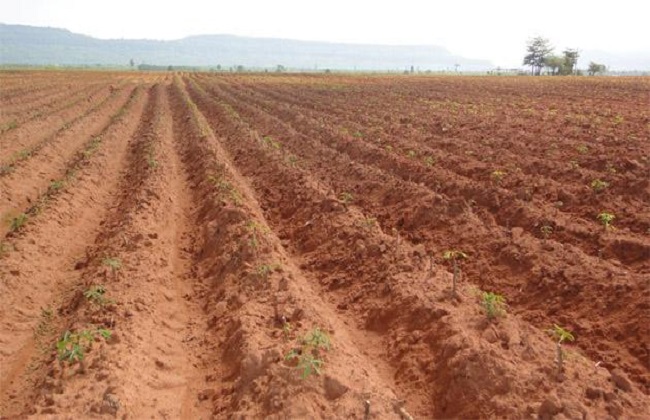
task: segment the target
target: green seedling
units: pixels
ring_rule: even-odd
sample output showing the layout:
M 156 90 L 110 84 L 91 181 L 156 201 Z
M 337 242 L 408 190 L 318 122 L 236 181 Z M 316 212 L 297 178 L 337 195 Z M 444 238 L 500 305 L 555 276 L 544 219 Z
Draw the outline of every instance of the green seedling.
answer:
M 488 319 L 491 320 L 497 317 L 505 315 L 506 311 L 506 303 L 505 299 L 502 295 L 496 294 L 492 292 L 483 292 L 482 297 L 482 305 L 485 310 Z
M 247 223 L 246 228 L 249 232 L 251 236 L 249 238 L 249 244 L 252 249 L 257 250 L 259 243 L 259 236 L 265 236 L 269 232 L 269 228 L 256 222 L 251 220 Z
M 331 343 L 328 334 L 317 328 L 316 328 L 304 336 L 300 342 L 301 347 L 297 349 L 292 349 L 285 357 L 286 361 L 297 360 L 297 367 L 301 372 L 302 380 L 313 374 L 319 375 L 324 364 L 323 353 L 331 348 Z
M 113 273 L 115 273 L 121 269 L 122 265 L 121 261 L 119 258 L 113 257 L 107 257 L 102 260 L 102 264 L 110 268 Z
M 221 175 L 217 174 L 213 175 L 208 175 L 206 179 L 216 187 L 219 188 L 223 179 Z
M 457 288 L 457 284 L 460 280 L 461 272 L 459 265 L 459 262 L 468 258 L 467 254 L 462 251 L 456 250 L 448 250 L 443 253 L 443 259 L 447 261 L 452 263 L 453 269 L 452 292 L 452 296 L 457 296 L 456 290 Z
M 105 287 L 101 285 L 94 285 L 84 292 L 84 297 L 90 302 L 96 305 L 101 307 L 115 303 L 114 301 L 105 297 L 106 291 Z
M 13 120 L 9 122 L 0 127 L 0 133 L 5 133 L 3 132 L 9 131 L 18 127 L 18 123 L 17 120 Z
M 303 338 L 303 345 L 305 345 L 317 349 L 330 350 L 331 344 L 330 338 L 328 334 L 320 329 L 321 328 L 316 327 Z
M 16 232 L 20 230 L 20 229 L 24 227 L 28 220 L 28 215 L 24 213 L 21 213 L 9 219 L 9 228 L 11 232 Z
M 227 181 L 223 180 L 222 176 L 220 175 L 208 175 L 207 178 L 208 182 L 210 182 L 217 190 L 220 194 L 223 190 L 227 190 L 230 188 L 230 184 Z
M 2 258 L 8 254 L 9 252 L 13 250 L 13 247 L 8 243 L 4 241 L 0 241 L 0 258 Z
M 253 220 L 252 220 L 247 223 L 246 227 L 249 232 L 254 233 L 258 233 L 264 236 L 270 232 L 268 227 L 257 222 Z
M 154 156 L 153 152 L 151 152 L 147 154 L 147 163 L 149 168 L 151 169 L 155 169 L 158 165 L 158 163 Z
M 362 138 L 363 136 L 363 135 L 360 131 L 356 131 L 353 135 L 353 137 L 358 138 Z
M 289 361 L 296 359 L 298 360 L 297 368 L 301 371 L 301 377 L 303 380 L 315 373 L 315 374 L 320 375 L 322 366 L 324 365 L 324 361 L 311 353 L 303 353 L 304 349 L 300 350 L 293 349 L 285 356 L 285 360 Z
M 277 141 L 276 141 L 270 136 L 264 136 L 263 139 L 263 143 L 268 146 L 275 149 L 279 150 L 281 147 L 281 143 Z
M 83 155 L 86 159 L 93 155 L 98 149 L 102 141 L 102 137 L 101 136 L 97 136 L 91 139 L 91 140 L 84 151 L 83 150 Z
M 620 115 L 616 115 L 614 118 L 613 123 L 614 126 L 616 126 L 624 122 L 624 117 Z
M 597 217 L 601 222 L 604 226 L 605 230 L 609 230 L 611 228 L 611 224 L 614 219 L 615 219 L 615 215 L 611 213 L 605 212 L 601 212 Z
M 24 160 L 28 158 L 32 155 L 32 150 L 27 149 L 23 149 L 15 154 L 14 160 L 18 161 L 20 160 Z
M 366 217 L 360 221 L 361 226 L 365 229 L 371 229 L 376 225 L 377 221 L 377 219 L 373 217 Z
M 550 332 L 557 340 L 556 345 L 556 364 L 557 362 L 558 373 L 562 373 L 564 370 L 564 357 L 565 355 L 562 349 L 562 343 L 565 341 L 574 341 L 575 339 L 571 332 L 561 327 L 556 324 L 554 324 Z
M 417 155 L 416 151 L 412 150 L 410 150 L 407 152 L 407 156 L 410 158 L 415 158 Z
M 587 154 L 589 151 L 589 149 L 587 145 L 580 145 L 576 147 L 576 150 L 581 154 Z
M 292 154 L 291 154 L 287 156 L 286 157 L 285 159 L 286 161 L 290 167 L 295 168 L 298 166 L 298 157 Z
M 352 194 L 348 192 L 342 192 L 339 196 L 340 200 L 344 203 L 342 204 L 346 205 L 346 206 L 354 201 L 354 198 Z
M 545 224 L 540 227 L 540 231 L 544 239 L 545 242 L 548 238 L 553 232 L 553 227 L 549 225 Z
M 292 330 L 293 329 L 291 323 L 285 320 L 283 320 L 282 329 L 283 335 L 286 341 L 287 340 L 290 338 Z
M 242 202 L 242 198 L 241 194 L 234 188 L 230 190 L 229 195 L 230 199 L 234 205 L 239 206 Z
M 280 266 L 277 264 L 261 264 L 263 265 L 258 266 L 256 270 L 256 274 L 261 278 L 263 279 L 267 279 L 270 274 Z
M 603 181 L 599 179 L 595 179 L 590 184 L 592 189 L 597 193 L 601 192 L 607 188 L 609 187 L 609 183 L 605 181 Z
M 41 313 L 40 320 L 38 324 L 34 329 L 34 333 L 38 341 L 43 337 L 47 335 L 53 331 L 52 323 L 54 316 L 54 311 L 49 307 L 41 308 Z
M 491 173 L 491 178 L 498 184 L 500 184 L 506 174 L 506 172 L 501 170 L 496 170 Z
M 5 175 L 10 173 L 14 171 L 15 168 L 13 163 L 9 163 L 11 164 L 0 165 L 0 175 Z
M 109 329 L 97 329 L 95 330 L 84 330 L 77 332 L 66 331 L 56 344 L 56 347 L 59 359 L 62 363 L 67 361 L 70 365 L 76 362 L 82 363 L 84 359 L 86 351 L 89 349 L 96 337 L 100 337 L 106 340 L 110 338 L 112 333 Z
M 228 198 L 236 205 L 241 204 L 242 198 L 240 193 L 235 188 L 232 184 L 219 175 L 208 175 L 208 181 L 212 183 L 216 188 L 219 196 Z
M 427 156 L 423 159 L 425 164 L 428 167 L 432 167 L 435 163 L 435 159 L 431 156 Z
M 53 192 L 61 190 L 65 185 L 65 181 L 63 180 L 55 180 L 57 181 L 52 181 L 50 184 L 49 189 Z

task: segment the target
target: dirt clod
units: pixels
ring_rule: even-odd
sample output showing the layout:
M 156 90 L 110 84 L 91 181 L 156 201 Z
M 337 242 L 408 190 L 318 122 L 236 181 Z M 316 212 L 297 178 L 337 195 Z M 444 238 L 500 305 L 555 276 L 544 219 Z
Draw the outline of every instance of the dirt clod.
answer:
M 326 398 L 330 400 L 335 400 L 339 398 L 345 394 L 349 389 L 348 387 L 344 385 L 341 381 L 329 375 L 325 375 L 323 382 L 325 394 Z
M 562 411 L 562 404 L 558 398 L 554 396 L 550 396 L 543 401 L 538 410 L 538 415 L 541 420 L 549 420 Z
M 632 390 L 632 385 L 626 374 L 622 370 L 615 368 L 610 372 L 611 378 L 616 387 L 624 391 L 628 392 Z

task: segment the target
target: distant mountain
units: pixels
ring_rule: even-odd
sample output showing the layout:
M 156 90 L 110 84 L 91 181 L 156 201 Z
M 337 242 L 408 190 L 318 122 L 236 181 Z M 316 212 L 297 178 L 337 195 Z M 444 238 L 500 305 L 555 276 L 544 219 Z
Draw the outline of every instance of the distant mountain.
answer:
M 45 65 L 126 65 L 133 59 L 137 64 L 214 67 L 220 65 L 224 68 L 241 65 L 248 68 L 272 68 L 280 65 L 292 69 L 404 70 L 413 67 L 417 70 L 436 70 L 453 69 L 457 64 L 462 71 L 485 70 L 494 67 L 489 61 L 470 59 L 454 55 L 444 48 L 437 46 L 399 46 L 348 44 L 244 37 L 228 35 L 210 35 L 194 36 L 172 41 L 140 40 L 102 40 L 61 29 L 15 25 L 0 24 L 0 64 Z

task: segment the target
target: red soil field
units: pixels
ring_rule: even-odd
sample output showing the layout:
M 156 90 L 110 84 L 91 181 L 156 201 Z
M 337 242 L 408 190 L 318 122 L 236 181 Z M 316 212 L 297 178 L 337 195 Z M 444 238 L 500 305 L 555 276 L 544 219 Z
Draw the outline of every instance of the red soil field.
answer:
M 54 72 L 1 72 L 0 77 L 0 356 L 0 417 L 241 418 L 643 418 L 650 410 L 650 78 L 496 77 Z M 459 254 L 457 270 L 448 258 L 451 250 Z M 560 342 L 557 326 L 573 334 Z

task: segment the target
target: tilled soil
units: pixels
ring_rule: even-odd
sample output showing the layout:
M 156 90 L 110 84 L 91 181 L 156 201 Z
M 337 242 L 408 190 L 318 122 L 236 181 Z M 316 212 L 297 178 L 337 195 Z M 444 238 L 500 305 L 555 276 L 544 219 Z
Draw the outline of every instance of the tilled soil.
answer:
M 637 417 L 650 410 L 650 143 L 650 82 L 643 78 L 502 78 L 96 73 L 25 73 L 0 74 L 3 121 L 11 121 L 0 135 L 0 215 L 3 219 L 0 255 L 0 416 L 51 415 L 64 417 L 183 418 L 242 417 L 301 418 L 575 418 Z M 486 291 L 505 297 L 505 304 L 489 315 Z M 561 342 L 549 332 L 555 324 L 572 332 L 575 339 Z M 443 255 L 451 249 L 465 253 L 457 271 Z M 616 216 L 608 228 L 597 217 L 605 211 Z M 454 272 L 461 278 L 452 293 Z

